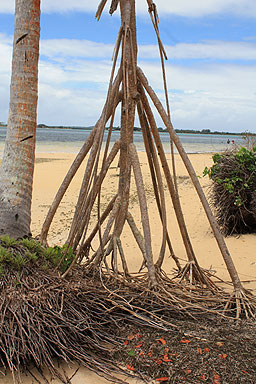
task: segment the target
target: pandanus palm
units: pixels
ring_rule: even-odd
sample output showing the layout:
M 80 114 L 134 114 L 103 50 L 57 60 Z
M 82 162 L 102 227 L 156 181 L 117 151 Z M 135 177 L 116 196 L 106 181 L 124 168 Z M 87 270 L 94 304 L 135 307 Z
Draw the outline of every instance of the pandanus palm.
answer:
M 167 247 L 174 257 L 167 224 L 167 213 L 163 181 L 165 180 L 175 213 L 186 253 L 188 262 L 178 276 L 178 284 L 189 280 L 189 293 L 193 284 L 200 287 L 199 301 L 207 289 L 210 291 L 210 297 L 217 296 L 220 291 L 209 276 L 199 265 L 190 240 L 180 203 L 174 164 L 171 173 L 163 148 L 149 100 L 153 103 L 169 133 L 171 141 L 176 147 L 199 196 L 234 286 L 234 293 L 223 308 L 236 307 L 236 316 L 239 317 L 242 311 L 248 316 L 255 316 L 255 298 L 244 290 L 233 262 L 191 163 L 171 123 L 164 64 L 165 52 L 159 33 L 156 7 L 152 0 L 146 0 L 153 25 L 156 32 L 159 47 L 167 106 L 167 112 L 149 84 L 145 75 L 137 65 L 137 53 L 135 0 L 113 0 L 110 9 L 111 15 L 120 4 L 121 24 L 115 47 L 113 65 L 106 103 L 101 116 L 75 160 L 63 182 L 47 215 L 41 234 L 41 241 L 46 242 L 48 231 L 53 218 L 63 196 L 78 168 L 87 154 L 90 153 L 67 242 L 73 249 L 77 250 L 77 258 L 73 261 L 84 260 L 85 268 L 104 271 L 108 274 L 132 279 L 126 260 L 121 236 L 125 225 L 130 227 L 143 257 L 143 265 L 147 266 L 146 283 L 153 289 L 163 289 L 162 301 L 168 296 L 172 303 L 174 292 L 178 287 L 161 271 Z M 158 257 L 153 257 L 148 208 L 141 168 L 136 148 L 133 142 L 134 119 L 136 111 L 140 121 L 157 207 L 162 225 L 162 241 Z M 120 170 L 117 192 L 102 213 L 100 204 L 101 187 L 111 164 L 118 154 Z M 133 173 L 137 192 L 141 217 L 142 234 L 139 230 L 129 209 L 130 186 Z M 121 121 L 120 138 L 109 151 L 109 145 L 116 109 L 121 101 Z M 100 163 L 104 130 L 109 119 L 111 119 L 102 162 Z M 93 229 L 89 229 L 93 207 L 97 209 L 97 220 Z M 96 16 L 99 19 L 108 0 L 101 0 Z M 98 233 L 99 239 L 96 251 L 91 254 L 92 242 Z M 177 300 L 181 307 L 192 301 L 191 296 Z M 121 51 L 120 66 L 116 72 L 116 67 L 119 51 Z

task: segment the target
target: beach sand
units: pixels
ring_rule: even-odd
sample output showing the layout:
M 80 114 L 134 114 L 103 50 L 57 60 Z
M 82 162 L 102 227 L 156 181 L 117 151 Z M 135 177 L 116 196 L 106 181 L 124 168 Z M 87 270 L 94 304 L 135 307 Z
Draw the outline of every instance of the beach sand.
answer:
M 182 208 L 190 237 L 196 255 L 201 266 L 216 271 L 217 275 L 225 280 L 229 278 L 221 255 L 200 201 L 181 160 L 177 154 L 175 162 L 177 171 L 179 192 Z M 75 154 L 61 153 L 56 154 L 48 153 L 39 153 L 36 162 L 34 180 L 32 210 L 32 232 L 34 236 L 38 235 L 48 210 L 58 189 L 74 158 Z M 48 238 L 49 244 L 63 244 L 67 238 L 84 171 L 84 164 L 72 182 L 58 210 L 50 229 Z M 256 280 L 256 259 L 255 248 L 256 234 L 232 236 L 225 239 L 236 266 L 243 281 Z M 146 156 L 144 152 L 139 153 L 145 187 L 150 218 L 153 252 L 155 259 L 159 253 L 161 244 L 160 221 L 154 198 Z M 175 254 L 181 261 L 186 261 L 186 255 L 166 185 L 165 184 L 166 198 L 166 204 L 168 208 L 168 227 Z M 133 272 L 137 271 L 141 264 L 142 258 L 129 229 L 125 227 L 122 238 L 129 264 Z M 208 177 L 202 177 L 204 168 L 212 164 L 211 154 L 191 154 L 189 156 L 205 193 L 208 194 L 210 183 Z M 119 170 L 114 162 L 102 187 L 102 196 L 101 200 L 102 210 L 116 192 Z M 141 228 L 140 213 L 134 182 L 132 182 L 130 204 L 130 209 L 139 228 Z M 166 250 L 165 271 L 170 272 L 174 266 L 173 262 Z M 256 288 L 256 284 L 251 284 L 246 287 Z
M 178 155 L 176 155 L 176 164 L 179 192 L 182 208 L 190 237 L 196 255 L 201 266 L 216 272 L 219 277 L 225 280 L 230 280 L 225 265 L 207 219 L 196 192 Z M 32 214 L 32 230 L 33 236 L 38 235 L 43 222 L 52 201 L 75 156 L 74 154 L 64 153 L 38 153 L 36 161 L 33 191 Z M 225 239 L 240 276 L 246 288 L 256 289 L 256 259 L 255 248 L 256 234 L 238 236 L 233 236 Z M 60 206 L 50 229 L 48 240 L 50 244 L 63 244 L 67 237 L 79 191 L 84 169 L 84 164 L 72 182 Z M 155 203 L 145 152 L 140 152 L 139 156 L 142 169 L 150 218 L 151 231 L 154 257 L 158 256 L 161 244 L 160 220 Z M 168 227 L 175 254 L 183 264 L 186 259 L 186 255 L 166 186 L 166 202 L 168 209 Z M 142 258 L 129 229 L 125 226 L 122 239 L 131 272 L 136 272 L 141 264 Z M 208 178 L 202 176 L 204 167 L 212 165 L 211 154 L 191 154 L 189 157 L 198 176 L 201 176 L 199 180 L 206 194 L 209 189 L 210 182 Z M 114 162 L 102 187 L 102 209 L 116 191 L 119 170 Z M 81 368 L 72 380 L 72 384 L 102 384 L 108 382 L 85 369 Z M 139 227 L 141 228 L 138 200 L 135 190 L 134 182 L 132 182 L 130 205 L 130 209 Z M 175 265 L 166 250 L 166 259 L 164 263 L 164 268 L 167 273 L 172 272 Z M 9 373 L 5 378 L 0 377 L 0 381 L 4 384 L 11 383 L 11 377 Z M 75 370 L 74 366 L 69 368 L 64 364 L 65 369 L 70 377 Z M 31 376 L 25 377 L 24 383 L 29 384 L 34 382 Z M 133 383 L 138 382 L 130 379 L 126 382 Z M 58 379 L 51 382 L 58 383 Z

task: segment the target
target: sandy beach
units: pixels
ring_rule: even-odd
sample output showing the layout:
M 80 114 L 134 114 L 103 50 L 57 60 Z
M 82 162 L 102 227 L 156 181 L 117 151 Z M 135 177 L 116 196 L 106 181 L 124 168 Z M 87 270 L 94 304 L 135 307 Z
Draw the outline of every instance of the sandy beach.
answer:
M 225 280 L 229 279 L 223 260 L 195 190 L 180 159 L 177 154 L 176 161 L 180 199 L 188 230 L 195 253 L 201 266 L 216 272 L 219 277 Z M 50 205 L 59 187 L 75 156 L 69 153 L 45 153 L 39 152 L 36 158 L 33 192 L 32 215 L 32 231 L 34 237 L 38 235 Z M 255 246 L 256 234 L 225 238 L 226 242 L 242 280 L 247 288 L 256 289 L 256 261 Z M 85 163 L 72 182 L 60 206 L 50 229 L 48 240 L 50 245 L 63 244 L 67 237 L 79 191 Z M 156 207 L 145 152 L 140 152 L 139 156 L 142 169 L 147 198 L 150 220 L 154 257 L 157 258 L 160 249 L 161 239 L 159 232 L 160 219 Z M 183 264 L 186 259 L 186 255 L 168 193 L 166 185 L 166 201 L 168 208 L 168 227 L 175 254 Z M 135 273 L 143 261 L 129 229 L 125 227 L 122 238 L 130 269 Z M 212 165 L 211 154 L 191 154 L 189 157 L 198 176 L 201 176 L 199 180 L 206 194 L 210 184 L 208 178 L 202 177 L 204 167 Z M 116 191 L 119 170 L 115 162 L 111 168 L 102 188 L 102 209 Z M 108 382 L 84 368 L 80 368 L 72 380 L 72 384 L 101 384 Z M 132 181 L 130 209 L 139 227 L 141 227 L 138 200 L 135 190 L 134 180 Z M 167 273 L 171 273 L 175 266 L 167 251 L 164 268 Z M 36 383 L 35 379 L 29 374 L 23 374 L 24 384 Z M 76 366 L 69 367 L 65 364 L 62 366 L 69 377 L 76 371 Z M 1 383 L 8 384 L 13 381 L 9 374 L 0 378 Z M 50 382 L 55 384 L 59 383 L 58 379 L 51 380 L 51 376 L 47 375 Z M 127 383 L 139 383 L 139 380 L 127 379 Z M 167 158 L 170 162 L 170 154 Z M 36 377 L 37 372 L 33 371 Z
M 216 271 L 217 275 L 225 280 L 228 279 L 225 265 L 198 197 L 178 154 L 175 161 L 177 170 L 179 193 L 186 223 L 193 247 L 199 262 L 202 267 Z M 53 154 L 49 153 L 38 153 L 36 160 L 33 194 L 32 211 L 32 232 L 34 236 L 38 235 L 50 205 L 59 187 L 75 156 L 74 154 L 64 153 Z M 242 280 L 247 281 L 255 280 L 254 283 L 247 284 L 248 288 L 256 288 L 256 263 L 255 246 L 256 234 L 227 237 L 226 242 Z M 58 210 L 49 232 L 49 244 L 63 244 L 67 237 L 79 191 L 84 169 L 84 164 L 73 180 Z M 144 152 L 139 153 L 143 175 L 149 212 L 154 256 L 158 256 L 161 243 L 161 236 L 159 236 L 159 227 L 160 221 L 155 202 L 146 156 Z M 186 256 L 166 185 L 166 204 L 168 208 L 168 227 L 174 250 L 181 262 L 186 260 Z M 189 157 L 199 178 L 201 184 L 206 194 L 209 190 L 210 182 L 208 178 L 202 176 L 204 167 L 212 164 L 211 154 L 190 154 Z M 125 227 L 123 235 L 123 242 L 126 247 L 127 257 L 133 272 L 137 271 L 141 264 L 141 257 L 129 229 Z M 102 187 L 102 209 L 115 193 L 117 187 L 119 170 L 114 162 Z M 132 182 L 130 205 L 130 209 L 139 227 L 141 228 L 139 207 L 134 182 Z M 171 271 L 174 265 L 167 252 L 164 266 L 167 273 Z

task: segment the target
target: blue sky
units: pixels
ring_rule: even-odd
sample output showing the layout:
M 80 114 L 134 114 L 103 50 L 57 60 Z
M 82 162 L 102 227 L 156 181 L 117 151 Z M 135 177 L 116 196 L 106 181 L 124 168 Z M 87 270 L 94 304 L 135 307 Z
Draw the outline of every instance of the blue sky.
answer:
M 176 128 L 205 129 L 235 132 L 247 131 L 256 132 L 256 0 L 156 0 L 160 19 L 160 31 L 169 59 L 166 63 L 169 96 L 173 123 Z M 92 125 L 97 121 L 106 96 L 111 67 L 111 58 L 114 44 L 120 25 L 119 12 L 111 16 L 106 12 L 98 23 L 94 17 L 99 0 L 42 0 L 40 61 L 39 68 L 39 89 L 38 122 L 53 125 Z M 156 43 L 156 39 L 147 10 L 146 0 L 137 0 L 137 17 L 139 52 L 139 64 L 143 69 L 160 98 L 164 101 L 161 78 L 161 71 Z M 14 0 L 0 0 L 0 48 L 1 52 L 0 71 L 0 121 L 7 121 L 8 111 L 12 41 L 14 23 Z M 108 0 L 106 11 L 111 4 Z M 159 126 L 162 126 L 161 121 L 157 119 Z M 120 124 L 117 117 L 116 125 Z

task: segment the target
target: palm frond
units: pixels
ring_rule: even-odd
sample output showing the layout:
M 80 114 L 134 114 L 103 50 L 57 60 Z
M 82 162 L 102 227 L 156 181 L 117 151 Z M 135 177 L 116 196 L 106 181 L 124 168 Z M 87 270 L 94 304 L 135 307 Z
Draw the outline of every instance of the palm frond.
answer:
M 101 1 L 98 7 L 96 14 L 96 16 L 95 16 L 98 21 L 99 21 L 100 18 L 105 6 L 107 2 L 107 0 L 101 0 Z

